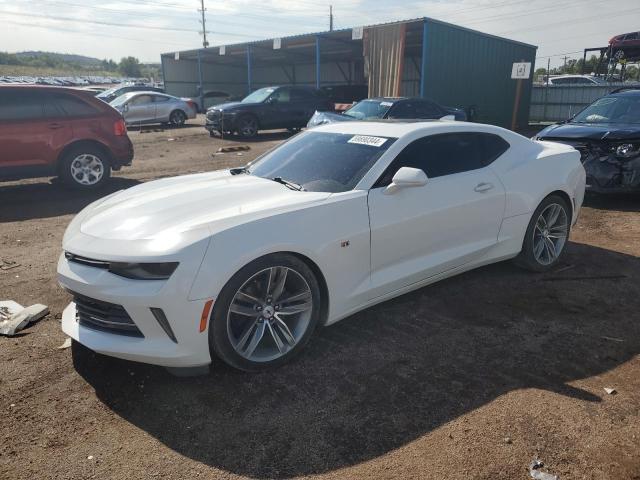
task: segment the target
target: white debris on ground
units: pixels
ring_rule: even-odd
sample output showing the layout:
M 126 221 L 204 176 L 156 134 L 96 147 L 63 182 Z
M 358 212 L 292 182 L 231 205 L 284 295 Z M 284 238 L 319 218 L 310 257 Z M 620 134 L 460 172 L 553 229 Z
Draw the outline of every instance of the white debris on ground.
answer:
M 614 388 L 604 387 L 605 392 L 610 395 L 615 395 L 617 392 L 618 391 Z
M 66 339 L 61 346 L 57 347 L 59 349 L 66 349 L 71 347 L 71 338 L 67 337 Z
M 34 304 L 26 308 L 14 301 L 10 300 L 0 301 L 0 335 L 12 336 L 29 325 L 39 320 L 48 314 L 49 310 L 47 306 L 40 304 Z
M 541 468 L 544 467 L 544 463 L 542 461 L 535 459 L 537 460 L 533 460 L 529 467 L 529 472 L 532 479 L 537 480 L 559 480 L 559 477 L 542 471 Z

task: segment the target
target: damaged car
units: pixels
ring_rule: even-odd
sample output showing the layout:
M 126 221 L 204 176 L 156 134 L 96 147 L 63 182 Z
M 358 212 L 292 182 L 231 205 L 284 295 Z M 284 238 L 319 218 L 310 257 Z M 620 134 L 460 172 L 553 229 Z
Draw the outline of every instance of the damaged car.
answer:
M 611 94 L 597 100 L 568 121 L 545 128 L 533 139 L 551 141 L 571 145 L 581 153 L 581 160 L 587 174 L 587 190 L 599 193 L 640 192 L 640 89 L 627 87 L 616 90 Z
M 444 107 L 432 101 L 421 98 L 387 97 L 379 97 L 360 101 L 341 114 L 328 112 L 316 112 L 307 124 L 307 128 L 330 123 L 358 120 L 403 119 L 426 119 L 431 120 L 445 118 L 461 121 L 467 121 L 467 116 L 464 110 L 451 107 Z

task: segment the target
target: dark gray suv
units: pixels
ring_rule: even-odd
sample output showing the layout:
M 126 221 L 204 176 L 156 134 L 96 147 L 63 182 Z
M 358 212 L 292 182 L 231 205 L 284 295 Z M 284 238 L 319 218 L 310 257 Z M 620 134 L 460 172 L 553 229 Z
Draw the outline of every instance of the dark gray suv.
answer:
M 321 91 L 303 86 L 276 86 L 262 88 L 253 92 L 241 101 L 222 104 L 211 107 L 207 111 L 205 127 L 212 137 L 215 133 L 237 133 L 241 136 L 246 138 L 255 136 L 259 130 L 276 129 L 288 129 L 294 131 L 305 126 L 316 110 L 321 111 L 333 110 L 331 102 Z

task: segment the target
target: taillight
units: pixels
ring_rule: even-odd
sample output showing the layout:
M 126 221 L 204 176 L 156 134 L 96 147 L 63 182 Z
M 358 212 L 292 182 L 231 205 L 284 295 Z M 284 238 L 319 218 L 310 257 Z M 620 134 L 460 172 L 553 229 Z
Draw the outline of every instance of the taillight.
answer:
M 114 134 L 117 136 L 123 136 L 127 134 L 126 125 L 124 119 L 118 119 L 114 124 Z

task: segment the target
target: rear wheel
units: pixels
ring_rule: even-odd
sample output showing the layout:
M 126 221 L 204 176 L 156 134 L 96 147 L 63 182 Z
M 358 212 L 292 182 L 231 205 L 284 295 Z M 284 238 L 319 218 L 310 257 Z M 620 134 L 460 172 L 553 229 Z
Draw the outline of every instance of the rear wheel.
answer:
M 255 260 L 236 273 L 223 289 L 214 306 L 209 333 L 210 344 L 214 353 L 229 365 L 245 371 L 259 371 L 276 367 L 290 360 L 302 349 L 309 340 L 319 320 L 321 303 L 320 288 L 314 274 L 306 264 L 295 256 L 284 254 L 272 254 Z
M 66 184 L 74 188 L 85 190 L 97 189 L 104 185 L 110 177 L 111 169 L 106 153 L 103 150 L 93 146 L 78 146 L 71 149 L 65 154 L 62 160 L 60 169 L 61 177 Z
M 541 272 L 549 270 L 558 263 L 569 236 L 571 216 L 570 209 L 565 199 L 557 195 L 550 195 L 542 201 L 534 213 L 527 229 L 522 251 L 516 259 L 517 264 L 532 271 Z
M 186 120 L 186 115 L 183 111 L 179 110 L 174 110 L 170 115 L 170 122 L 172 126 L 179 127 L 183 126 Z

